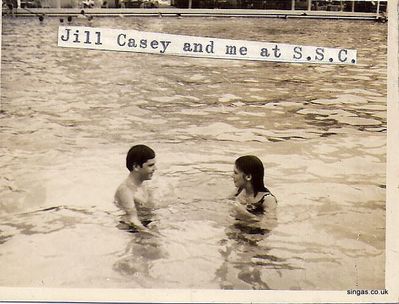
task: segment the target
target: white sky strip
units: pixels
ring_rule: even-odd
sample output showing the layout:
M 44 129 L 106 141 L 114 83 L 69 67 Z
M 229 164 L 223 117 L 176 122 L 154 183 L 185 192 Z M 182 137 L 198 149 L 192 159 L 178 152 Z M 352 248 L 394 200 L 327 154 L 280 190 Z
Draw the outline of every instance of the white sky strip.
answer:
M 58 34 L 58 46 L 62 47 L 114 51 L 118 51 L 181 56 L 226 59 L 268 61 L 302 63 L 337 64 L 357 64 L 357 50 L 341 48 L 332 48 L 268 42 L 237 40 L 190 36 L 127 30 L 70 26 L 60 26 Z

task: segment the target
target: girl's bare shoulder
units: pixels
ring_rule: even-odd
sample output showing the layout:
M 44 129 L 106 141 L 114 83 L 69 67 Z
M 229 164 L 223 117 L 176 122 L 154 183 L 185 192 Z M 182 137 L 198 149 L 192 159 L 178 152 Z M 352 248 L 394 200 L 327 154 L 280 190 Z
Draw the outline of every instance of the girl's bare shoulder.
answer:
M 264 196 L 263 197 L 263 203 L 265 207 L 269 207 L 272 208 L 277 206 L 277 200 L 275 196 L 269 192 L 267 194 L 266 192 Z

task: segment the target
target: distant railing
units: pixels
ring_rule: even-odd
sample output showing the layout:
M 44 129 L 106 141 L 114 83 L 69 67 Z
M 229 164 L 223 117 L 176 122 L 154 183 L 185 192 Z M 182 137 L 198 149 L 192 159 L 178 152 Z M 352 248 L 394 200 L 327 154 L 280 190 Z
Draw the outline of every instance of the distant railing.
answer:
M 361 12 L 366 12 L 375 13 L 386 12 L 387 1 L 363 1 L 365 0 L 357 1 L 343 0 L 339 1 L 327 0 L 171 0 L 173 6 L 180 8 L 217 8 L 260 9 L 293 10 L 299 10 L 318 11 L 322 10 L 327 11 L 338 11 Z
M 387 9 L 387 0 L 366 1 L 362 0 L 357 1 L 353 0 L 340 0 L 342 1 L 332 0 L 92 0 L 94 8 L 145 8 L 164 7 L 187 8 L 196 9 L 194 8 L 212 9 L 216 8 L 221 9 L 252 9 L 275 10 L 296 10 L 319 11 L 365 12 L 370 13 L 385 13 Z M 77 8 L 84 7 L 85 0 L 4 0 L 7 5 L 17 8 Z
M 232 16 L 255 17 L 298 18 L 337 19 L 374 20 L 383 23 L 387 22 L 387 0 L 366 1 L 362 0 L 358 1 L 308 0 L 20 0 L 20 7 L 15 10 L 17 0 L 5 0 L 8 6 L 8 1 L 15 1 L 15 6 L 3 8 L 3 15 L 11 14 L 15 16 L 28 16 L 37 15 L 41 21 L 46 16 L 56 16 L 72 18 L 80 15 L 91 19 L 97 16 L 174 16 L 218 16 L 225 17 Z

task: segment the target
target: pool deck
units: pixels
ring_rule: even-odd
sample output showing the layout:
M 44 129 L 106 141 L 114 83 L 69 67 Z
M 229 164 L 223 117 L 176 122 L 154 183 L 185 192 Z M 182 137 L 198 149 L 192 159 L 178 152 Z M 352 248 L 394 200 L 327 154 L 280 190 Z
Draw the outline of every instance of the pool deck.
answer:
M 86 15 L 95 17 L 124 16 L 139 16 L 188 17 L 247 17 L 270 18 L 281 18 L 285 19 L 292 18 L 334 19 L 369 20 L 376 20 L 383 16 L 375 13 L 353 12 L 329 11 L 290 10 L 265 10 L 243 9 L 184 9 L 168 7 L 164 8 L 96 8 L 84 9 Z M 49 17 L 74 16 L 80 15 L 82 8 L 64 8 L 60 9 L 54 8 L 28 8 L 30 9 L 18 8 L 14 15 L 18 17 L 26 17 L 34 15 L 44 15 Z

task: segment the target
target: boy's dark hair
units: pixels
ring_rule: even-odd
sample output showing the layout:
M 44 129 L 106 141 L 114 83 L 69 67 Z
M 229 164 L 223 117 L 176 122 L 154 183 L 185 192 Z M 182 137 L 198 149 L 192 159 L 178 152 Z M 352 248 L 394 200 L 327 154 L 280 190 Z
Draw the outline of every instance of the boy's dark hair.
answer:
M 252 155 L 247 155 L 238 158 L 235 162 L 236 167 L 246 175 L 251 175 L 252 179 L 251 181 L 253 188 L 254 192 L 254 196 L 256 196 L 258 192 L 270 192 L 264 185 L 264 167 L 261 160 L 257 157 Z M 240 191 L 243 189 L 239 189 L 239 193 Z
M 155 157 L 155 153 L 152 149 L 145 145 L 136 145 L 132 147 L 131 147 L 127 154 L 126 161 L 126 166 L 129 171 L 132 171 L 134 166 L 138 164 L 141 168 L 144 163 L 150 159 L 156 158 Z

